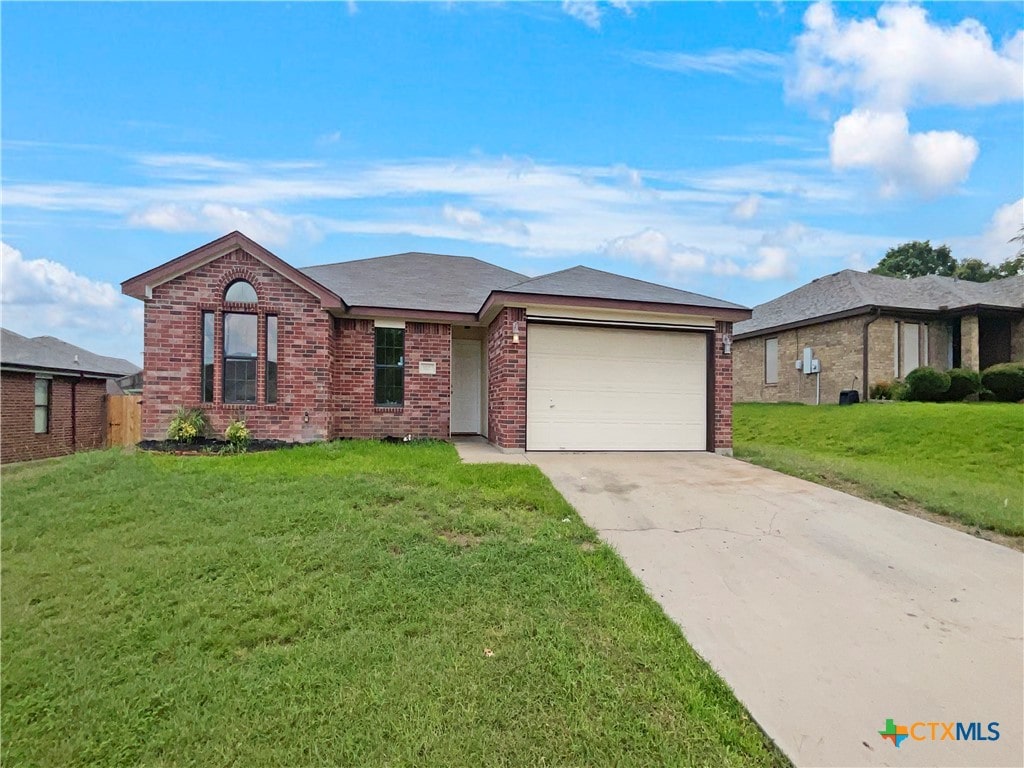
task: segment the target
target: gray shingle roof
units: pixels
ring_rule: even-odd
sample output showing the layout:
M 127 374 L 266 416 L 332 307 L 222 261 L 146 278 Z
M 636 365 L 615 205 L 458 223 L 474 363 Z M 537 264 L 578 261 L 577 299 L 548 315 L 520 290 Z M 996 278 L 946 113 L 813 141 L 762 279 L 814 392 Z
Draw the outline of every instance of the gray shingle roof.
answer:
M 523 281 L 527 276 L 470 257 L 417 253 L 400 254 L 304 268 L 299 270 L 336 293 L 350 306 L 367 306 L 449 312 L 476 313 L 492 290 Z
M 698 294 L 582 266 L 578 266 L 534 278 L 509 287 L 501 288 L 504 292 L 590 298 L 691 305 L 703 307 L 725 309 L 747 309 L 740 305 Z
M 747 334 L 811 320 L 819 317 L 878 306 L 896 309 L 926 311 L 954 310 L 979 305 L 1013 309 L 1024 309 L 1024 275 L 982 283 L 978 283 L 933 275 L 909 279 L 896 278 L 849 270 L 843 271 L 814 280 L 778 298 L 755 307 L 751 319 L 734 324 L 734 335 Z
M 101 356 L 51 336 L 44 336 L 29 338 L 0 327 L 0 365 L 67 371 L 115 377 L 121 377 L 141 371 L 139 367 L 124 359 Z
M 302 272 L 342 297 L 348 305 L 468 313 L 477 313 L 492 291 L 516 293 L 691 305 L 710 308 L 746 309 L 739 305 L 698 294 L 581 266 L 533 278 L 469 257 L 416 253 L 401 254 L 302 268 Z

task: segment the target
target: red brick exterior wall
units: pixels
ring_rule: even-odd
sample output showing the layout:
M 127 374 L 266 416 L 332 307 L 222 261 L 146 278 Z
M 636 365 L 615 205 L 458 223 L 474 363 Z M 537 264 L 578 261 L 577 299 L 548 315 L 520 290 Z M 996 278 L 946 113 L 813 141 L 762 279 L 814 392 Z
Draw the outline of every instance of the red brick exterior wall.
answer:
M 714 400 L 713 449 L 727 451 L 732 450 L 732 409 L 733 387 L 732 379 L 733 367 L 732 355 L 725 355 L 723 351 L 724 336 L 732 334 L 732 322 L 717 322 L 713 339 L 714 347 L 712 355 L 714 363 Z
M 0 376 L 0 391 L 2 398 L 0 405 L 0 463 L 6 463 L 66 455 L 76 451 L 103 447 L 106 431 L 105 380 L 83 379 L 56 376 L 52 379 L 50 401 L 50 432 L 43 434 L 34 433 L 34 408 L 35 374 L 4 372 Z M 74 392 L 75 425 L 72 429 L 72 388 Z
M 403 407 L 377 408 L 374 403 L 375 379 L 374 362 L 375 328 L 372 320 L 342 319 L 335 343 L 335 390 L 338 394 L 334 406 L 333 437 L 403 437 L 407 435 L 445 439 L 450 438 L 451 388 L 451 325 L 408 322 L 405 327 L 405 403 Z M 435 362 L 436 374 L 419 373 L 419 362 Z
M 144 382 L 142 412 L 142 439 L 164 439 L 170 418 L 179 406 L 204 408 L 210 420 L 213 434 L 219 437 L 234 418 L 244 418 L 255 437 L 300 441 L 329 438 L 334 404 L 332 381 L 334 342 L 333 320 L 312 295 L 240 249 L 154 288 L 152 299 L 146 301 L 144 331 Z M 223 376 L 223 314 L 225 310 L 258 313 L 257 404 L 221 404 Z M 215 311 L 214 403 L 203 403 L 201 388 L 202 348 L 202 311 Z M 278 388 L 276 404 L 265 404 L 265 316 L 278 315 Z M 256 306 L 225 304 L 222 300 L 226 286 L 239 277 L 254 285 L 260 302 Z
M 502 310 L 489 326 L 487 336 L 488 382 L 488 433 L 490 441 L 503 448 L 526 449 L 526 374 L 527 326 L 525 309 L 507 307 Z M 518 343 L 513 340 L 513 323 L 519 324 Z

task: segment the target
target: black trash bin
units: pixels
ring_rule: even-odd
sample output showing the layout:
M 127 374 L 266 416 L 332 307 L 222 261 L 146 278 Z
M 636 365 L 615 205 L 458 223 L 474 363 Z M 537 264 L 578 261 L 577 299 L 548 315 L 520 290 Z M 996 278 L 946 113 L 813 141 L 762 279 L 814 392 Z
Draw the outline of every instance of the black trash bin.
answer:
M 839 398 L 839 405 L 847 405 L 856 404 L 860 402 L 858 390 L 841 390 Z

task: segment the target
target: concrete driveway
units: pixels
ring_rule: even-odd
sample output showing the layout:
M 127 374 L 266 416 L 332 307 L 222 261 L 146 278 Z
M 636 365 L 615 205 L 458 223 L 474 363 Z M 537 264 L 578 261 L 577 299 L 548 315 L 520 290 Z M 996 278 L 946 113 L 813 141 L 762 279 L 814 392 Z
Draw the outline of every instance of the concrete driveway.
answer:
M 714 454 L 594 454 L 530 453 L 527 457 L 543 471 L 586 520 L 622 557 L 702 656 L 721 674 L 763 728 L 798 766 L 1023 766 L 1024 704 L 1024 556 L 1011 550 L 833 490 Z M 983 735 L 993 720 L 1001 737 L 993 741 L 941 740 L 944 728 L 916 727 L 914 734 L 927 740 L 905 739 L 899 749 L 879 735 L 890 717 L 896 724 L 980 722 Z

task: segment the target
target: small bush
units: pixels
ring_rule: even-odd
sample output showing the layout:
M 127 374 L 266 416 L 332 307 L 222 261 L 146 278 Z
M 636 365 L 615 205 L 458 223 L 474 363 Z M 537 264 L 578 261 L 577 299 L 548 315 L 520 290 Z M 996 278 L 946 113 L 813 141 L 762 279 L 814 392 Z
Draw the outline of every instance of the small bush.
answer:
M 224 436 L 229 445 L 232 452 L 243 453 L 247 450 L 251 439 L 251 435 L 244 421 L 235 420 L 231 422 L 225 431 Z
M 936 402 L 941 400 L 950 387 L 950 376 L 927 366 L 917 368 L 906 375 L 905 382 L 908 388 L 907 399 L 914 401 Z
M 1010 362 L 991 366 L 981 373 L 981 380 L 983 387 L 991 392 L 994 399 L 1003 402 L 1016 402 L 1024 400 L 1024 362 Z
M 892 400 L 897 401 L 906 401 L 910 399 L 909 395 L 910 391 L 908 385 L 904 382 L 893 382 L 891 391 L 892 395 Z
M 965 368 L 954 368 L 949 371 L 950 385 L 943 399 L 953 402 L 960 402 L 970 395 L 978 394 L 983 390 L 981 375 L 978 371 Z
M 197 438 L 202 437 L 207 433 L 208 423 L 205 413 L 199 408 L 186 409 L 180 406 L 171 420 L 167 432 L 167 439 L 179 443 L 190 444 Z
M 894 400 L 893 394 L 894 382 L 888 381 L 877 381 L 869 388 L 869 399 L 880 400 Z

